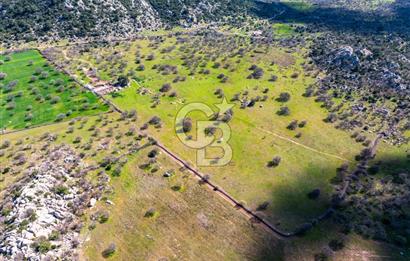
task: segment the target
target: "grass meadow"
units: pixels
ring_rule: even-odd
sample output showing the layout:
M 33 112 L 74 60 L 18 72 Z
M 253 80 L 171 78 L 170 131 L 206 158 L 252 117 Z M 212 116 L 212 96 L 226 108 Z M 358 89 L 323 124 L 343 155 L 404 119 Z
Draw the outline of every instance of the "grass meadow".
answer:
M 0 82 L 0 128 L 8 130 L 19 129 L 68 119 L 80 116 L 97 114 L 108 110 L 108 106 L 102 104 L 94 94 L 82 89 L 66 75 L 54 69 L 41 55 L 37 50 L 29 50 L 28 51 L 12 53 L 8 55 L 0 56 L 0 74 L 4 74 Z

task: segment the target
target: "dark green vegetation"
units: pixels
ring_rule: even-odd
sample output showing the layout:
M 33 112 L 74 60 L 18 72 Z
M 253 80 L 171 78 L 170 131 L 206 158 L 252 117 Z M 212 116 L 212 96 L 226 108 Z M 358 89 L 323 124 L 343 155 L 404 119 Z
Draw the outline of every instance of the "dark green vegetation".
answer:
M 20 129 L 26 127 L 63 120 L 83 115 L 95 114 L 108 110 L 107 106 L 102 104 L 95 95 L 88 91 L 82 89 L 66 75 L 57 71 L 35 50 L 31 50 L 0 56 L 0 129 Z
M 4 0 L 0 7 L 0 41 L 5 42 L 11 40 L 31 40 L 50 37 L 52 33 L 56 33 L 58 37 L 71 37 L 98 36 L 111 35 L 122 36 L 145 29 L 157 29 L 167 25 L 188 24 L 204 20 L 208 21 L 218 20 L 227 15 L 236 15 L 243 12 L 250 1 L 234 0 L 185 0 L 181 1 L 149 0 L 114 0 L 107 3 L 101 0 L 78 3 L 78 1 L 61 0 L 51 1 L 41 0 L 37 1 L 25 0 Z

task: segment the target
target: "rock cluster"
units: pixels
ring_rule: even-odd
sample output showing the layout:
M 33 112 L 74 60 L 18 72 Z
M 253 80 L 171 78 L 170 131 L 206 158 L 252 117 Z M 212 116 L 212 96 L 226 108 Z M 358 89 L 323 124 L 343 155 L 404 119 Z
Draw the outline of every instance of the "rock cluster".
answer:
M 357 69 L 360 64 L 360 60 L 359 58 L 354 51 L 354 49 L 350 46 L 343 46 L 335 50 L 329 62 L 334 66 L 340 67 L 343 70 L 347 71 L 351 71 Z
M 0 254 L 9 259 L 42 260 L 48 258 L 53 260 L 65 258 L 76 259 L 76 248 L 79 243 L 78 237 L 81 226 L 77 217 L 79 211 L 89 204 L 89 191 L 79 185 L 80 176 L 73 171 L 77 167 L 81 167 L 80 159 L 67 147 L 60 147 L 55 149 L 37 165 L 28 169 L 25 178 L 9 189 L 9 194 L 2 200 L 0 221 L 4 224 L 0 229 Z

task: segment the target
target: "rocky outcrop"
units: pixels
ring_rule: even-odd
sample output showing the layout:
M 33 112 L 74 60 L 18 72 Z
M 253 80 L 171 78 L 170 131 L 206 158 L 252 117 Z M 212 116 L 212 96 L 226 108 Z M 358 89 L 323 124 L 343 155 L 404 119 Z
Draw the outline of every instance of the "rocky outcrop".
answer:
M 81 176 L 73 170 L 77 167 L 83 168 L 79 158 L 67 147 L 60 147 L 55 149 L 37 165 L 28 169 L 25 178 L 9 189 L 9 193 L 4 199 L 1 206 L 1 220 L 5 225 L 0 228 L 0 254 L 10 260 L 50 260 L 65 259 L 72 260 L 76 258 L 76 248 L 79 244 L 78 238 L 81 224 L 77 215 L 90 203 L 90 191 Z
M 45 0 L 5 0 L 0 2 L 0 28 L 5 29 L 0 32 L 0 38 L 2 42 L 25 39 L 29 40 L 38 39 L 48 40 L 52 39 L 86 37 L 129 37 L 145 29 L 154 30 L 170 25 L 181 25 L 188 26 L 204 20 L 217 20 L 228 15 L 234 15 L 243 10 L 243 6 L 248 1 L 238 0 L 131 0 L 57 0 L 53 1 Z
M 356 69 L 358 68 L 360 64 L 360 60 L 359 58 L 354 51 L 354 49 L 350 46 L 342 46 L 333 52 L 329 61 L 333 66 L 340 67 L 340 69 L 347 71 L 351 71 Z

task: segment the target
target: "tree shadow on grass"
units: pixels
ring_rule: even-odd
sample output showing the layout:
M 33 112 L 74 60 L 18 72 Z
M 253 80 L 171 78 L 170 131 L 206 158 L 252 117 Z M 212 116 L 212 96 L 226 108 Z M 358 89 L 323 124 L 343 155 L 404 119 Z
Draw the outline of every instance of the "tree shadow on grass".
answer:
M 312 228 L 302 235 L 295 236 L 284 240 L 283 258 L 287 260 L 313 259 L 328 256 L 342 260 L 369 256 L 399 260 L 409 260 L 410 256 L 410 157 L 404 154 L 398 156 L 390 155 L 384 155 L 373 160 L 367 165 L 366 172 L 351 180 L 344 202 L 334 207 L 332 215 L 320 221 L 315 221 Z M 288 186 L 276 187 L 268 208 L 257 213 L 272 211 L 274 216 L 279 214 L 283 218 L 281 224 L 274 224 L 281 228 L 285 228 L 289 221 L 294 222 L 298 221 L 311 222 L 323 210 L 331 206 L 331 195 L 335 190 L 323 190 L 319 198 L 314 200 L 308 199 L 307 193 L 318 186 L 324 188 L 329 180 L 322 181 L 313 179 L 308 174 L 300 176 L 296 183 Z M 356 166 L 350 168 L 349 173 L 355 173 Z M 258 260 L 266 260 L 262 257 Z
M 258 16 L 271 19 L 280 22 L 289 22 L 321 25 L 335 31 L 348 31 L 363 34 L 372 34 L 386 32 L 408 33 L 410 25 L 410 5 L 407 0 L 399 0 L 389 5 L 392 16 L 385 16 L 380 14 L 380 12 L 367 12 L 349 9 L 341 7 L 335 8 L 324 5 L 315 5 L 314 8 L 309 8 L 305 10 L 297 8 L 287 3 L 275 2 L 269 3 L 258 1 L 255 3 L 252 11 Z

